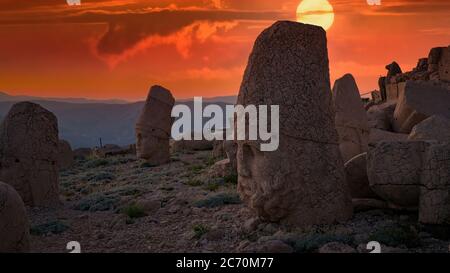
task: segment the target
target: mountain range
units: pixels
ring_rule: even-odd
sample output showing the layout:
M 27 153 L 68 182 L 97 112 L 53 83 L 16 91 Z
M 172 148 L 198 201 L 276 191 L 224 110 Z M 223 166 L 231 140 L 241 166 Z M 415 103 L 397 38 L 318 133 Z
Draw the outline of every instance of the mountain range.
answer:
M 144 101 L 134 102 L 128 102 L 120 100 L 93 100 L 81 98 L 45 98 L 25 96 L 12 96 L 0 91 L 0 118 L 3 119 L 7 114 L 12 105 L 21 101 L 30 101 L 39 104 L 43 107 L 54 113 L 58 119 L 58 123 L 60 138 L 69 141 L 73 148 L 88 147 L 94 147 L 99 145 L 101 137 L 103 144 L 108 144 L 127 145 L 135 143 L 135 133 L 134 131 L 135 123 L 144 105 Z M 204 106 L 211 104 L 216 104 L 225 109 L 225 105 L 233 105 L 236 101 L 236 97 L 231 96 L 227 97 L 203 98 Z M 178 100 L 176 104 L 185 104 L 193 111 L 193 99 Z

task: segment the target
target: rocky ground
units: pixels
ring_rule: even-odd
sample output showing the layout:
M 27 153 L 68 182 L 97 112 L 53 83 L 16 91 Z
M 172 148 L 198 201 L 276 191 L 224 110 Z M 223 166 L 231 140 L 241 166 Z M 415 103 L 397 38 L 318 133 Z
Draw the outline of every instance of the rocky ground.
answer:
M 443 233 L 417 225 L 417 213 L 375 210 L 356 213 L 350 222 L 329 226 L 319 226 L 303 230 L 293 230 L 270 223 L 262 223 L 252 218 L 251 214 L 241 202 L 236 192 L 236 177 L 208 178 L 208 169 L 218 160 L 212 159 L 209 151 L 174 153 L 170 164 L 158 167 L 150 166 L 130 155 L 98 159 L 79 160 L 73 168 L 60 172 L 61 206 L 51 209 L 28 209 L 31 222 L 31 252 L 68 252 L 65 245 L 71 241 L 79 241 L 82 252 L 147 252 L 151 253 L 180 252 L 361 252 L 367 252 L 366 246 L 369 241 L 379 241 L 382 245 L 382 252 L 449 252 L 450 240 Z

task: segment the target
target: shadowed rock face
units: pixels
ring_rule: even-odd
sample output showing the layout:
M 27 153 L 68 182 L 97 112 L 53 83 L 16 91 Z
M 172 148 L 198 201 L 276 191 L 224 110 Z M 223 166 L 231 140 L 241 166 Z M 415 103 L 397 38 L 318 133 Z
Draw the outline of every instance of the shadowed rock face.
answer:
M 261 34 L 256 41 L 245 72 L 238 99 L 239 105 L 280 105 L 280 146 L 276 152 L 261 152 L 259 141 L 238 141 L 237 159 L 238 163 L 238 191 L 245 202 L 263 219 L 269 221 L 278 221 L 296 226 L 304 226 L 329 223 L 350 218 L 352 214 L 350 195 L 346 183 L 343 162 L 339 150 L 337 133 L 335 127 L 329 76 L 326 34 L 324 30 L 319 27 L 291 22 L 277 22 Z
M 156 165 L 167 163 L 170 158 L 170 147 L 169 142 L 171 131 L 172 122 L 171 113 L 175 100 L 170 91 L 160 86 L 153 86 L 150 90 L 146 103 L 136 124 L 136 148 L 138 158 L 145 159 L 150 163 Z
M 64 140 L 60 140 L 59 143 L 59 157 L 58 161 L 59 165 L 59 168 L 64 170 L 70 168 L 74 163 L 74 154 L 72 150 L 71 146 L 68 142 Z
M 336 116 L 335 120 L 336 124 L 336 128 L 338 133 L 341 153 L 345 162 L 362 153 L 366 152 L 368 148 L 369 134 L 368 118 L 361 99 L 358 87 L 354 78 L 351 74 L 347 74 L 336 81 L 333 88 L 333 99 L 336 112 Z
M 10 186 L 0 181 L 0 253 L 5 253 L 29 252 L 29 225 L 27 215 L 24 204 L 18 193 Z
M 0 130 L 0 153 L 1 157 L 0 178 L 5 181 L 16 189 L 22 198 L 25 204 L 32 206 L 44 206 L 53 205 L 58 203 L 59 188 L 58 183 L 58 162 L 59 144 L 57 122 L 56 117 L 51 113 L 37 104 L 26 102 L 22 102 L 14 105 L 2 123 Z

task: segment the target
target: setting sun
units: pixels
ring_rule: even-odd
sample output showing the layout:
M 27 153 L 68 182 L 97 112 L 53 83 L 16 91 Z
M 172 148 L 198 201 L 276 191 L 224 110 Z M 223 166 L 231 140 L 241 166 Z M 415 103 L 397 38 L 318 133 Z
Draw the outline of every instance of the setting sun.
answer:
M 332 5 L 326 0 L 303 0 L 299 5 L 297 9 L 297 21 L 303 23 L 315 25 L 320 26 L 326 30 L 328 30 L 332 25 L 334 21 L 334 13 Z

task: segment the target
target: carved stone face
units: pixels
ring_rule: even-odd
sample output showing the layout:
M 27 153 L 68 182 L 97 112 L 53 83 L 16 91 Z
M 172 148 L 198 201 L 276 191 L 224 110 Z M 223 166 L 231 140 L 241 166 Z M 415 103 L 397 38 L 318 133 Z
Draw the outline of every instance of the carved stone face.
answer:
M 143 130 L 139 128 L 136 128 L 136 136 L 137 140 L 136 145 L 137 154 L 138 158 L 146 159 L 149 160 L 156 157 L 160 154 L 160 150 L 165 147 L 162 146 L 163 142 L 167 142 L 167 140 L 163 139 L 162 132 L 156 129 L 147 130 Z

